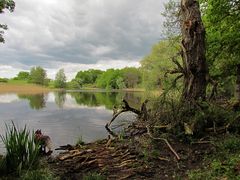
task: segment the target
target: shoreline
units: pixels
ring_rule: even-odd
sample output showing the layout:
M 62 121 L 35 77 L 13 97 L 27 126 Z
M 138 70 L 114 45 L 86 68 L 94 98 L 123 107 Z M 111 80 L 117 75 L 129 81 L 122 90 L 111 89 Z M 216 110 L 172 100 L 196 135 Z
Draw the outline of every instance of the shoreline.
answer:
M 52 89 L 38 85 L 32 84 L 12 84 L 4 83 L 0 83 L 0 94 L 12 93 L 25 94 L 33 94 L 46 93 L 51 91 L 55 91 L 56 90 Z

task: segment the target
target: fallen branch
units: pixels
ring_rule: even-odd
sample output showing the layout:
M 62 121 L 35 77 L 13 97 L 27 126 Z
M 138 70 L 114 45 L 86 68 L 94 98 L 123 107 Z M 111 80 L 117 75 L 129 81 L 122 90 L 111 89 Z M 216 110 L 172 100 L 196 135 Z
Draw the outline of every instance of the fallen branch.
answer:
M 177 159 L 178 160 L 182 159 L 179 157 L 179 156 L 170 144 L 167 140 L 168 139 L 163 138 L 159 138 L 153 137 L 153 136 L 150 132 L 149 126 L 146 126 L 147 130 L 147 133 L 152 139 L 157 140 L 161 140 L 165 142 L 171 151 L 175 156 Z
M 111 135 L 114 137 L 118 137 L 117 136 L 109 127 L 116 118 L 122 113 L 130 111 L 138 115 L 139 119 L 142 118 L 142 119 L 146 119 L 148 117 L 147 114 L 147 110 L 146 105 L 148 101 L 149 100 L 145 100 L 142 105 L 141 108 L 141 110 L 138 110 L 129 106 L 128 102 L 127 102 L 124 98 L 122 102 L 125 103 L 122 106 L 122 111 L 121 109 L 118 113 L 117 111 L 115 107 L 114 106 L 113 112 L 114 110 L 113 116 L 109 123 L 108 122 L 105 126 L 106 129 L 109 133 Z

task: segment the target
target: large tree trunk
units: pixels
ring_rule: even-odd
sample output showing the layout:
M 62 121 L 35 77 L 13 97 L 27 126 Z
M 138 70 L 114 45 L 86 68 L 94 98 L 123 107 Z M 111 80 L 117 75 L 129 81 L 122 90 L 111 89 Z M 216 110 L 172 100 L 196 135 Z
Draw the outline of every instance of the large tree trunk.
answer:
M 237 67 L 237 73 L 236 78 L 237 76 L 236 85 L 236 97 L 239 104 L 240 102 L 240 64 L 238 64 Z
M 204 100 L 206 97 L 206 91 L 208 72 L 208 67 L 206 62 L 205 53 L 205 30 L 201 18 L 199 7 L 199 3 L 195 0 L 181 0 L 181 17 L 182 23 L 181 21 L 182 43 L 182 54 L 184 74 L 184 87 L 182 96 L 184 100 L 188 100 L 187 101 L 195 99 L 196 100 L 200 98 Z

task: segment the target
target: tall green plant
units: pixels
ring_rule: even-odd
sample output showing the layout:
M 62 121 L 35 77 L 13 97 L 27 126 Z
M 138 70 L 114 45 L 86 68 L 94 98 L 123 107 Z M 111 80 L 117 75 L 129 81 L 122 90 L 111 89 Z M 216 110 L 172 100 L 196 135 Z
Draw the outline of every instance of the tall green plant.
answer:
M 34 167 L 38 164 L 39 160 L 39 150 L 40 146 L 34 140 L 34 133 L 30 133 L 29 129 L 28 131 L 26 127 L 26 126 L 22 129 L 18 129 L 15 125 L 13 122 L 11 126 L 6 125 L 6 132 L 5 136 L 0 135 L 1 139 L 3 142 L 5 146 L 6 150 L 6 155 L 4 158 L 4 165 L 6 168 L 7 173 L 16 172 L 19 176 L 24 168 L 26 170 L 30 169 Z

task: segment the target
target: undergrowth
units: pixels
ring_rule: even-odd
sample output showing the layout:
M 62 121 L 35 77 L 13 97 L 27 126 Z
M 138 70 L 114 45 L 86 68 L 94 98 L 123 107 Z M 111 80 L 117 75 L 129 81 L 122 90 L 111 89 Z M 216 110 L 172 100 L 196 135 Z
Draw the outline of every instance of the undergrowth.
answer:
M 230 131 L 233 132 L 240 132 L 240 112 L 236 112 L 224 104 L 219 105 L 218 103 L 207 101 L 201 101 L 203 100 L 187 102 L 181 99 L 178 92 L 171 92 L 163 95 L 153 103 L 151 112 L 150 117 L 154 133 L 159 136 L 165 133 L 171 134 L 175 136 L 180 139 L 183 139 L 188 141 L 195 138 L 199 138 L 203 137 L 207 134 L 216 133 L 221 133 Z
M 0 156 L 0 179 L 7 180 L 21 179 L 22 180 L 54 180 L 59 179 L 54 177 L 53 173 L 47 168 L 47 163 L 43 164 L 43 162 L 40 158 L 39 151 L 40 147 L 38 143 L 34 141 L 34 133 L 27 130 L 26 126 L 22 129 L 17 128 L 13 122 L 11 126 L 6 126 L 6 132 L 5 136 L 1 135 L 0 137 L 4 144 L 6 149 L 6 153 L 4 156 Z
M 222 179 L 240 179 L 240 139 L 239 135 L 228 135 L 222 140 L 215 143 L 216 148 L 216 152 L 210 156 L 205 157 L 205 159 L 203 164 L 203 168 L 191 171 L 188 174 L 189 179 L 192 180 L 201 180 Z

